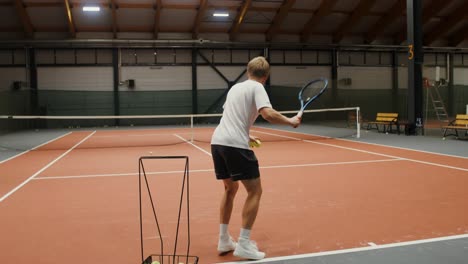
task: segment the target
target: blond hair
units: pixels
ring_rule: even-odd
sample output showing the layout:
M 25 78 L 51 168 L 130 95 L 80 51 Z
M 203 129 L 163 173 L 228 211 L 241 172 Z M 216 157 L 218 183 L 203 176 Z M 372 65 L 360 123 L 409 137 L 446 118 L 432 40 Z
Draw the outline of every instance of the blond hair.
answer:
M 257 56 L 259 57 L 256 57 L 251 60 L 250 61 L 247 66 L 247 71 L 249 75 L 253 77 L 258 78 L 268 77 L 268 76 L 270 72 L 270 68 L 269 64 L 265 58 L 261 56 Z

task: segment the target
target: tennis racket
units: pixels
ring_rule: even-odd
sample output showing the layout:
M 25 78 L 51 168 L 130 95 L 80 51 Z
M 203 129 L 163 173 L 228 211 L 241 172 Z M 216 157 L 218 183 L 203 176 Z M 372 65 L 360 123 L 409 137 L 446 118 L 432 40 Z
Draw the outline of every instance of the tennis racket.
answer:
M 306 107 L 313 101 L 317 99 L 323 94 L 326 89 L 328 85 L 328 80 L 325 78 L 319 78 L 313 80 L 309 82 L 304 86 L 302 88 L 299 93 L 298 98 L 300 102 L 301 106 L 301 108 L 297 115 L 300 119 L 301 118 Z

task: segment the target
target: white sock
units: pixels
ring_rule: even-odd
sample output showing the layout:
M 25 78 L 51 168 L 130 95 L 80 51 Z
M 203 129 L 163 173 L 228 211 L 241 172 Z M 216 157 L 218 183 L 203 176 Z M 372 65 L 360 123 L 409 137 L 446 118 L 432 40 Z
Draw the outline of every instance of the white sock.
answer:
M 228 229 L 228 224 L 220 224 L 220 236 L 229 236 Z
M 241 228 L 240 234 L 240 238 L 248 240 L 250 240 L 250 235 L 251 231 L 252 230 L 248 229 Z

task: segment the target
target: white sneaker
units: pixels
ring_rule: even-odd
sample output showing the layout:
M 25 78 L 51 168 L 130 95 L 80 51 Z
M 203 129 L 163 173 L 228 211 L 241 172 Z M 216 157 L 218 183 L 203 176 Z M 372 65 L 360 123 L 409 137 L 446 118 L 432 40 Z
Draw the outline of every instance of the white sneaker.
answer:
M 257 246 L 256 243 L 250 240 L 240 238 L 234 251 L 233 255 L 237 257 L 248 259 L 257 260 L 263 259 L 265 257 L 265 253 L 259 251 Z
M 233 239 L 231 236 L 220 236 L 218 243 L 218 252 L 221 254 L 231 251 L 235 250 L 237 244 Z

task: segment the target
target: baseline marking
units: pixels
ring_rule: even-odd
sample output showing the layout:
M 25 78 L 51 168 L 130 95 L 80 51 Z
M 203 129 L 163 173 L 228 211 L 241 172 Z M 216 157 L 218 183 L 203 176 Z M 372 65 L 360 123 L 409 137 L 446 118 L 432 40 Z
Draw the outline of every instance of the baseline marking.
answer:
M 417 245 L 427 243 L 445 241 L 459 239 L 464 239 L 468 238 L 468 234 L 461 234 L 463 235 L 458 235 L 427 239 L 404 242 L 394 243 L 382 245 L 369 246 L 367 247 L 346 249 L 342 250 L 338 250 L 322 252 L 306 254 L 296 255 L 280 257 L 267 258 L 262 260 L 250 261 L 223 262 L 222 264 L 235 264 L 258 263 L 264 263 L 289 260 L 305 258 L 309 258 L 325 256 L 342 254 L 360 252 L 390 248 L 406 246 Z
M 381 160 L 357 161 L 341 162 L 319 163 L 288 165 L 259 166 L 260 169 L 273 169 L 282 168 L 305 167 L 321 166 L 336 165 L 359 164 L 384 162 L 401 161 L 401 159 L 385 159 Z M 72 176 L 53 176 L 37 177 L 32 180 L 41 180 L 64 179 L 75 179 L 84 178 L 107 177 L 112 177 L 133 176 L 138 175 L 138 172 L 131 173 L 107 174 L 80 175 Z M 181 171 L 172 171 L 154 172 L 150 172 L 146 175 L 168 174 L 172 174 L 181 173 L 185 172 L 180 170 Z M 197 170 L 190 170 L 191 173 L 204 172 L 213 172 L 213 169 L 201 169 Z
M 18 190 L 38 175 L 51 166 L 70 152 L 86 140 L 93 135 L 93 134 L 97 132 L 95 131 L 89 135 L 76 144 L 71 148 L 41 169 L 34 174 L 12 190 L 0 198 L 0 202 L 1 202 Z
M 366 153 L 376 155 L 382 156 L 390 158 L 405 160 L 423 164 L 442 167 L 447 168 L 464 171 L 468 171 L 468 169 L 457 167 L 446 165 L 418 160 L 405 158 L 396 156 L 379 153 L 370 151 L 347 147 L 337 145 L 318 142 L 316 142 L 309 140 L 305 140 L 298 138 L 271 133 L 259 131 L 255 131 L 255 132 L 263 134 L 271 135 L 286 138 L 293 139 L 299 141 L 316 144 L 334 147 L 349 150 Z
M 35 147 L 28 150 L 22 152 L 16 155 L 1 161 L 0 160 L 0 164 L 4 163 L 5 162 L 20 156 L 38 148 L 42 146 L 52 142 L 68 135 L 72 133 L 73 132 L 69 132 L 65 134 L 50 140 Z

